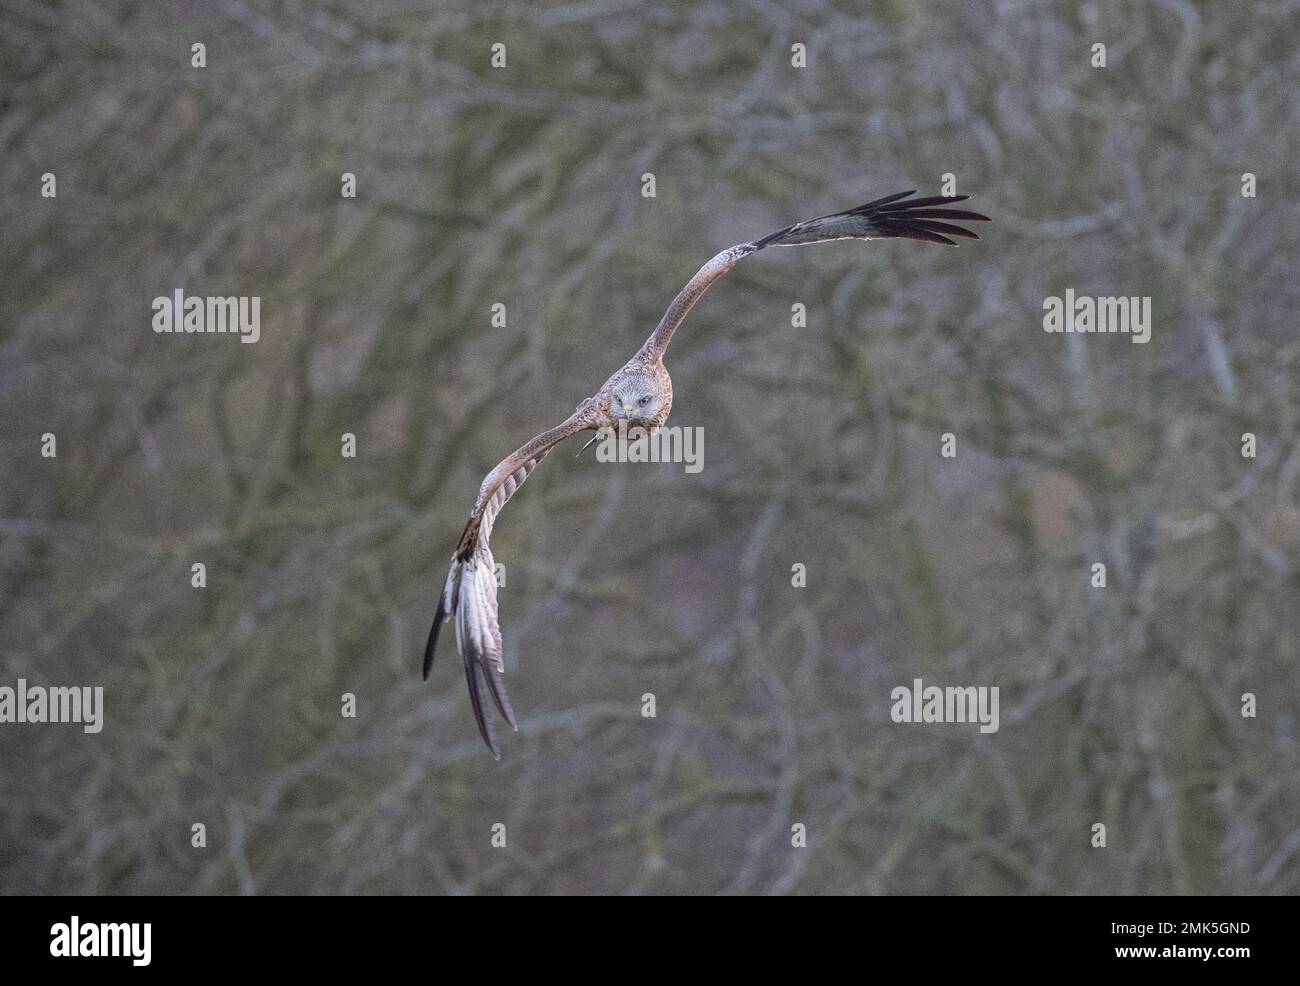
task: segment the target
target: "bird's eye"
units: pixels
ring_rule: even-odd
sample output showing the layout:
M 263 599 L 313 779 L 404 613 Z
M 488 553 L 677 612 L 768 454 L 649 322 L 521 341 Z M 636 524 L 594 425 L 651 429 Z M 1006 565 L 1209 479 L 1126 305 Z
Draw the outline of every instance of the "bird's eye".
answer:
M 647 405 L 651 399 L 650 395 L 646 395 L 641 398 L 639 402 L 641 406 Z

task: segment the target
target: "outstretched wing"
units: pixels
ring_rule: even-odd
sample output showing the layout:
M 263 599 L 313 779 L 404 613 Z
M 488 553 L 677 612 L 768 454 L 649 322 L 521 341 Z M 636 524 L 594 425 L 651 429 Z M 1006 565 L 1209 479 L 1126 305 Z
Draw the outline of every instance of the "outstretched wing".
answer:
M 480 733 L 495 758 L 500 760 L 500 746 L 485 708 L 488 697 L 511 728 L 518 728 L 504 686 L 501 633 L 499 628 L 495 565 L 489 544 L 494 521 L 503 506 L 556 444 L 575 434 L 596 427 L 592 406 L 586 402 L 563 423 L 541 434 L 503 460 L 484 479 L 467 524 L 456 549 L 427 642 L 423 664 L 423 676 L 428 679 L 442 622 L 454 617 L 457 648 L 463 660 L 472 707 Z
M 654 331 L 638 353 L 640 359 L 652 362 L 662 357 L 673 334 L 696 302 L 713 281 L 729 271 L 742 259 L 769 246 L 791 246 L 845 239 L 908 238 L 955 246 L 952 236 L 980 239 L 974 232 L 948 221 L 990 221 L 985 215 L 948 206 L 966 200 L 968 196 L 908 198 L 916 193 L 912 190 L 885 197 L 849 210 L 797 223 L 750 243 L 737 245 L 720 253 L 706 263 L 678 294 Z

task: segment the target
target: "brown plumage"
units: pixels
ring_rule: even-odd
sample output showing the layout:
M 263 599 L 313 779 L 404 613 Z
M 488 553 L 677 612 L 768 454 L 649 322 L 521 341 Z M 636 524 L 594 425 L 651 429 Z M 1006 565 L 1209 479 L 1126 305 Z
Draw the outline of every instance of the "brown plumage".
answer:
M 892 195 L 846 211 L 796 223 L 756 241 L 731 247 L 715 256 L 680 291 L 649 338 L 628 363 L 611 376 L 593 396 L 583 401 L 563 423 L 538 435 L 498 464 L 484 479 L 453 557 L 424 653 L 423 676 L 428 678 L 442 622 L 454 616 L 457 646 L 464 663 L 473 711 L 481 735 L 495 758 L 500 759 L 500 744 L 486 707 L 489 699 L 512 729 L 518 727 L 504 687 L 501 634 L 498 620 L 495 568 L 489 545 L 491 531 L 500 510 L 546 455 L 559 443 L 579 432 L 617 427 L 623 421 L 630 430 L 661 428 L 672 407 L 672 383 L 662 358 L 674 332 L 709 285 L 746 257 L 769 246 L 794 246 L 840 239 L 908 238 L 955 246 L 952 236 L 979 239 L 975 233 L 950 221 L 988 221 L 988 216 L 949 207 L 968 196 L 909 199 L 911 191 Z

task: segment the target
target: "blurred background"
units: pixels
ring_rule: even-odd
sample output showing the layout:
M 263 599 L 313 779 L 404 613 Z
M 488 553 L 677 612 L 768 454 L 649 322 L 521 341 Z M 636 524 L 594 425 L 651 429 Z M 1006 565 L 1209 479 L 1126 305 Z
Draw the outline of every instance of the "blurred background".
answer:
M 9 893 L 1294 893 L 1300 890 L 1299 703 L 1300 441 L 1298 230 L 1300 4 L 973 1 L 965 3 L 732 2 L 190 3 L 0 0 L 0 684 L 103 685 L 106 725 L 94 736 L 75 725 L 0 725 L 0 890 Z M 512 449 L 563 418 L 638 348 L 680 286 L 714 252 L 793 222 L 911 187 L 936 195 L 945 173 L 994 221 L 958 250 L 902 240 L 763 252 L 709 290 L 667 353 L 677 393 L 670 424 L 705 428 L 704 466 L 602 464 L 563 445 L 504 510 L 495 533 L 508 685 L 522 724 L 497 765 L 478 740 L 455 647 L 445 641 L 429 683 L 420 683 L 420 655 L 451 552 L 483 475 Z M 150 302 L 176 291 L 261 297 L 261 340 L 154 334 Z M 1043 300 L 1065 293 L 1152 297 L 1152 341 L 1045 334 Z M 999 686 L 1002 728 L 891 723 L 889 691 L 919 677 L 928 684 Z

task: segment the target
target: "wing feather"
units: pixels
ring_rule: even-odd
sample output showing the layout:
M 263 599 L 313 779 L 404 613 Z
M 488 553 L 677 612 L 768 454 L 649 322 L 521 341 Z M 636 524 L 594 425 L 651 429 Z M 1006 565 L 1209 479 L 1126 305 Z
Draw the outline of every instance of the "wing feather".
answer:
M 502 637 L 499 624 L 495 562 L 488 543 L 499 512 L 556 444 L 573 435 L 596 427 L 593 408 L 586 403 L 561 425 L 538 436 L 503 460 L 485 478 L 452 561 L 425 649 L 423 671 L 426 680 L 431 668 L 441 625 L 446 619 L 454 619 L 457 648 L 463 660 L 472 709 L 481 736 L 495 758 L 500 759 L 501 747 L 487 708 L 489 701 L 512 729 L 519 728 L 505 688 Z
M 696 302 L 713 282 L 729 271 L 742 259 L 769 246 L 793 246 L 847 239 L 905 238 L 955 246 L 952 236 L 980 239 L 974 232 L 944 221 L 953 220 L 970 222 L 989 221 L 987 216 L 972 211 L 945 207 L 967 200 L 968 196 L 931 196 L 912 199 L 915 190 L 890 195 L 848 210 L 793 224 L 753 242 L 732 247 L 718 254 L 705 264 L 678 294 L 636 357 L 651 364 L 661 359 L 673 335 Z

